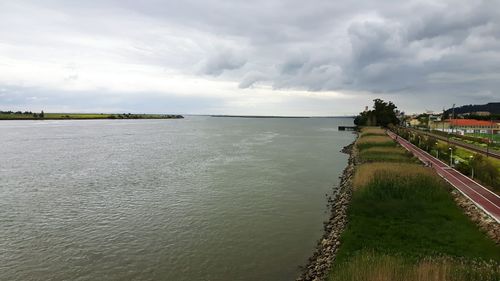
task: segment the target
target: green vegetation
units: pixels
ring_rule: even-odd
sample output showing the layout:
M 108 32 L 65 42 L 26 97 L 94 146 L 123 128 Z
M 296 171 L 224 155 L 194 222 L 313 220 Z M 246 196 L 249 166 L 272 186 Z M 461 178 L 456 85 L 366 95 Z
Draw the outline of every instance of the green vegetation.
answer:
M 496 193 L 500 193 L 500 160 L 490 157 L 486 158 L 482 154 L 471 151 L 461 147 L 457 147 L 453 145 L 449 145 L 444 141 L 438 140 L 433 137 L 399 127 L 393 127 L 393 130 L 402 137 L 408 140 L 415 145 L 428 152 L 446 163 L 450 163 L 451 154 L 453 154 L 453 163 L 456 169 L 467 176 L 472 176 L 472 170 L 474 170 L 474 179 L 479 181 Z
M 37 120 L 44 119 L 48 120 L 71 119 L 173 119 L 184 118 L 180 115 L 149 114 L 133 114 L 129 113 L 117 114 L 112 114 L 102 113 L 98 114 L 94 113 L 45 113 L 42 111 L 39 113 L 33 113 L 29 111 L 22 112 L 20 111 L 16 112 L 8 111 L 0 111 L 0 120 Z
M 393 142 L 393 147 L 387 145 L 382 136 L 374 136 L 369 133 L 362 135 L 370 129 L 364 128 L 357 142 L 361 159 L 365 162 L 363 154 L 381 153 L 378 162 L 366 163 L 357 166 L 353 182 L 354 190 L 348 212 L 348 226 L 341 236 L 341 245 L 328 280 L 422 280 L 455 280 L 459 281 L 500 280 L 500 247 L 479 230 L 455 203 L 449 192 L 449 186 L 431 169 L 412 162 L 412 158 Z M 419 139 L 420 146 L 432 148 L 431 140 Z M 377 141 L 370 143 L 375 137 Z
M 375 147 L 395 147 L 396 145 L 389 136 L 384 136 L 368 135 L 361 138 L 356 142 L 356 146 L 361 150 L 370 148 Z
M 400 147 L 380 146 L 374 146 L 360 150 L 360 157 L 363 162 L 379 162 L 383 161 L 396 162 L 413 162 L 416 160 L 411 157 L 411 153 L 405 150 Z
M 469 134 L 463 135 L 453 134 L 436 130 L 430 131 L 434 134 L 449 138 L 449 139 L 465 143 L 472 145 L 477 146 L 484 149 L 488 148 L 494 150 L 500 151 L 500 135 L 496 134 L 493 135 L 489 134 Z
M 390 125 L 390 124 L 395 125 L 399 124 L 399 120 L 396 115 L 396 106 L 391 102 L 386 102 L 380 99 L 375 99 L 374 102 L 373 110 L 370 110 L 362 112 L 355 118 L 354 123 L 359 126 L 379 126 L 386 127 Z
M 478 133 L 466 133 L 466 136 L 475 138 L 480 139 L 491 139 L 495 142 L 500 142 L 500 134 L 494 134 Z
M 444 281 L 489 280 L 499 280 L 500 274 L 500 270 L 495 262 L 477 262 L 461 259 L 453 259 L 441 257 L 427 258 L 423 259 L 417 263 L 408 261 L 405 257 L 394 255 L 379 254 L 369 251 L 365 251 L 353 257 L 349 263 L 334 266 L 335 275 L 330 276 L 332 281 L 358 281 L 362 280 L 383 281 Z
M 463 213 L 455 203 L 440 178 L 430 173 L 414 173 L 409 166 L 409 172 L 396 174 L 389 171 L 376 171 L 371 181 L 363 186 L 357 187 L 353 195 L 348 216 L 349 224 L 342 237 L 342 245 L 337 258 L 340 263 L 360 250 L 370 250 L 385 254 L 400 254 L 413 258 L 432 256 L 447 255 L 459 257 L 494 259 L 500 262 L 500 249 L 482 233 L 478 229 Z

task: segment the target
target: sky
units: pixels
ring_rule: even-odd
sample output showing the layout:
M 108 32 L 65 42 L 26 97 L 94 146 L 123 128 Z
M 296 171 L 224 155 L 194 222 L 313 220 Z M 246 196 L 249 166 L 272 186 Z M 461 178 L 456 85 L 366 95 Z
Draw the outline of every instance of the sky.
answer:
M 0 0 L 0 110 L 25 110 L 53 112 L 104 112 L 324 116 L 353 115 L 372 105 L 375 98 L 393 101 L 401 110 L 410 113 L 428 110 L 440 111 L 455 104 L 481 104 L 500 100 L 500 1 L 455 0 L 451 1 L 387 1 L 365 0 L 334 1 L 222 0 L 175 1 L 163 0 L 96 0 L 76 1 L 64 0 L 24 1 Z

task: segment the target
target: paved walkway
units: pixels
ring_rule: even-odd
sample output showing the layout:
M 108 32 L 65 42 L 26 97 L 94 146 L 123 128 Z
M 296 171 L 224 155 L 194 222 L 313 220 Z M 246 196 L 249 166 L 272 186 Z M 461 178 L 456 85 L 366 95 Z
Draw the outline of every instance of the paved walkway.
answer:
M 449 166 L 443 162 L 417 147 L 406 140 L 389 131 L 388 130 L 388 135 L 409 151 L 411 152 L 423 162 L 426 163 L 430 163 L 437 173 L 468 198 L 476 205 L 487 213 L 498 222 L 500 223 L 500 197 L 483 186 Z

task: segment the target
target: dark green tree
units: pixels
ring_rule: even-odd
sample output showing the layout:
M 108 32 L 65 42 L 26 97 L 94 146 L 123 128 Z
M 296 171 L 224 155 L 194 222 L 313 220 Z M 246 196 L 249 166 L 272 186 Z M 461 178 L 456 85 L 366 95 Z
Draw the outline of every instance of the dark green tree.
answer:
M 360 126 L 378 126 L 387 127 L 391 124 L 395 125 L 399 124 L 399 120 L 396 115 L 395 111 L 397 107 L 391 102 L 386 102 L 381 99 L 375 99 L 374 102 L 373 110 L 366 111 L 362 112 L 355 118 L 354 123 Z

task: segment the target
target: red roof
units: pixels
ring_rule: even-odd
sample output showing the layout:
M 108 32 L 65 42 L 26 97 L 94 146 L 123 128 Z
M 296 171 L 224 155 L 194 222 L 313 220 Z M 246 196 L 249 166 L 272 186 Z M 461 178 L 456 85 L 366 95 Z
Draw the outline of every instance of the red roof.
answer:
M 452 119 L 451 121 L 451 125 L 458 126 L 467 126 L 471 127 L 482 126 L 492 126 L 496 125 L 496 124 L 490 121 L 477 120 L 473 119 Z M 451 120 L 446 120 L 449 121 Z

